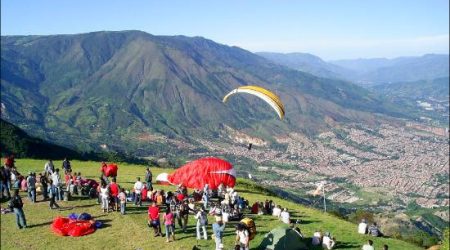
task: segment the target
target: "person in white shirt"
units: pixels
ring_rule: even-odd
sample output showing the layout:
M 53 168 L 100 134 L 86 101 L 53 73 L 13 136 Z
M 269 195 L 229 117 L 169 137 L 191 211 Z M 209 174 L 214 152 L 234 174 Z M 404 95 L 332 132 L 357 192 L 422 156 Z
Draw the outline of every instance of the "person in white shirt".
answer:
M 373 243 L 373 241 L 372 240 L 368 240 L 367 244 L 363 245 L 362 250 L 374 250 Z
M 249 250 L 249 233 L 245 226 L 239 223 L 238 225 L 237 223 L 236 238 L 236 242 L 240 243 L 239 244 L 240 250 Z
M 279 218 L 282 210 L 281 209 L 280 205 L 277 205 L 277 206 L 273 208 L 273 211 L 272 215 L 278 218 Z
M 142 199 L 141 194 L 143 187 L 144 187 L 142 182 L 140 181 L 140 177 L 137 177 L 137 180 L 135 184 L 134 183 L 135 200 L 135 205 L 138 205 L 139 202 L 139 206 L 142 206 Z
M 290 224 L 290 215 L 287 208 L 284 208 L 283 212 L 280 213 L 280 218 L 282 222 L 286 224 Z
M 61 178 L 59 174 L 59 169 L 57 168 L 53 174 L 52 173 L 51 178 L 53 182 L 53 184 L 56 188 L 56 200 L 62 200 L 61 189 L 62 184 L 61 182 Z
M 50 160 L 45 164 L 44 171 L 46 175 L 47 176 L 51 176 L 53 173 L 55 169 L 53 164 L 52 160 Z
M 366 234 L 367 232 L 368 225 L 367 224 L 365 219 L 362 219 L 361 223 L 359 223 L 358 228 L 358 233 L 361 234 Z
M 331 250 L 334 247 L 335 243 L 334 239 L 332 239 L 329 232 L 326 232 L 322 240 L 322 245 L 323 249 Z
M 109 201 L 110 191 L 108 185 L 107 186 L 106 182 L 102 181 L 100 189 L 100 194 L 102 203 L 102 208 L 104 213 L 109 212 Z

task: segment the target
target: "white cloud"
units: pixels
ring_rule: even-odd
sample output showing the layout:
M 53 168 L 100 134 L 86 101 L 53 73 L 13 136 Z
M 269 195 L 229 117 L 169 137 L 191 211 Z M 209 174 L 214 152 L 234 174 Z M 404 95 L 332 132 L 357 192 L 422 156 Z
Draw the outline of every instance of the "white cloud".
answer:
M 323 39 L 297 40 L 284 41 L 280 40 L 252 41 L 238 41 L 227 43 L 255 52 L 260 51 L 283 52 L 281 53 L 296 52 L 305 52 L 315 54 L 326 59 L 336 59 L 366 57 L 387 57 L 389 58 L 401 56 L 412 56 L 421 55 L 429 53 L 449 53 L 449 34 L 430 36 L 408 38 L 392 39 L 375 39 L 353 38 Z

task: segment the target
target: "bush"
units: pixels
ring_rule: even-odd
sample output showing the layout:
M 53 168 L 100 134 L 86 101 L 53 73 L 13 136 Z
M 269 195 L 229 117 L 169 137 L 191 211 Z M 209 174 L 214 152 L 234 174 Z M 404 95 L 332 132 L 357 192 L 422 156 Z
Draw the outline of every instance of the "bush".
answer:
M 367 211 L 361 210 L 357 210 L 353 213 L 352 213 L 348 216 L 348 220 L 354 223 L 360 223 L 362 219 L 366 219 L 367 223 L 371 223 L 374 222 L 374 217 L 373 213 Z
M 444 231 L 443 238 L 443 240 L 441 248 L 442 250 L 446 250 L 450 249 L 449 239 L 450 235 L 450 229 L 448 228 L 447 227 Z

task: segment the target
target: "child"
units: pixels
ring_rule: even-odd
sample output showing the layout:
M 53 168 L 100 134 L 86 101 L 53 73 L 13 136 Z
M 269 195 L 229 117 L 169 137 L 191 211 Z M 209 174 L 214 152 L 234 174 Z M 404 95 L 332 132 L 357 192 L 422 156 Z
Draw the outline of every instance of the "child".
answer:
M 100 190 L 102 208 L 104 213 L 109 212 L 109 192 L 110 194 L 109 188 L 104 180 L 103 182 L 102 180 Z
M 55 208 L 59 208 L 59 206 L 56 202 L 57 195 L 58 190 L 54 184 L 52 179 L 49 179 L 48 192 L 50 196 L 50 201 L 49 205 L 51 209 Z
M 174 228 L 174 216 L 172 212 L 171 211 L 170 207 L 168 207 L 166 212 L 163 217 L 165 226 L 166 234 L 166 242 L 169 242 L 169 235 L 173 235 L 172 236 L 173 241 L 175 241 Z
M 124 188 L 121 188 L 121 191 L 118 196 L 120 203 L 120 211 L 123 216 L 125 213 L 127 197 L 125 193 L 125 192 Z

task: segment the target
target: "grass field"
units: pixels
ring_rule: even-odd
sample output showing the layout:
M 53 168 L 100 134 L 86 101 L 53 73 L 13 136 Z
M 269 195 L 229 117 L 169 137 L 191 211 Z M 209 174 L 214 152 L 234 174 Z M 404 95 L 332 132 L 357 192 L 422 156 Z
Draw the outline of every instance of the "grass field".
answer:
M 189 224 L 187 233 L 183 233 L 177 228 L 175 242 L 166 243 L 165 238 L 152 236 L 152 229 L 147 227 L 147 205 L 140 207 L 128 204 L 126 216 L 116 212 L 104 214 L 95 199 L 86 199 L 82 197 L 76 197 L 72 200 L 67 202 L 59 202 L 62 210 L 50 210 L 47 201 L 42 201 L 42 196 L 38 195 L 38 202 L 32 205 L 26 197 L 25 193 L 21 192 L 23 199 L 28 228 L 20 231 L 16 226 L 14 213 L 10 213 L 1 215 L 1 249 L 60 249 L 64 248 L 77 249 L 174 249 L 186 250 L 191 249 L 197 244 L 200 249 L 214 249 L 214 241 L 210 239 L 212 231 L 210 224 L 208 228 L 209 240 L 203 240 L 196 242 L 195 231 L 195 221 L 193 217 L 189 217 Z M 320 211 L 301 206 L 291 202 L 267 195 L 256 185 L 243 180 L 239 180 L 235 189 L 251 203 L 271 198 L 277 204 L 290 209 L 291 217 L 301 219 L 302 223 L 299 226 L 306 237 L 305 242 L 308 246 L 314 230 L 329 231 L 337 240 L 336 249 L 359 249 L 369 238 L 375 242 L 375 249 L 380 249 L 384 244 L 388 244 L 391 249 L 422 249 L 418 247 L 402 241 L 388 238 L 374 238 L 356 233 L 356 225 Z M 56 216 L 66 216 L 71 213 L 81 213 L 86 212 L 105 223 L 104 227 L 89 235 L 75 238 L 58 236 L 51 231 L 50 227 L 53 220 Z M 265 234 L 281 223 L 274 217 L 267 215 L 247 215 L 255 220 L 258 233 L 255 239 L 251 241 L 250 249 L 257 249 Z M 118 183 L 127 189 L 131 188 L 137 176 L 144 177 L 145 173 L 145 166 L 124 164 L 119 164 Z M 100 163 L 73 161 L 72 166 L 74 171 L 81 172 L 83 177 L 98 179 Z M 41 160 L 17 159 L 16 166 L 23 175 L 31 171 L 39 172 L 43 170 L 45 161 Z M 226 228 L 224 239 L 225 249 L 234 249 L 234 225 L 230 223 Z M 165 169 L 151 168 L 155 177 L 158 173 L 174 171 Z M 156 188 L 174 191 L 176 187 L 170 186 L 156 186 Z M 60 167 L 62 163 L 61 161 L 54 161 L 55 166 Z M 7 206 L 4 201 L 2 207 Z M 210 223 L 215 219 L 210 218 Z

